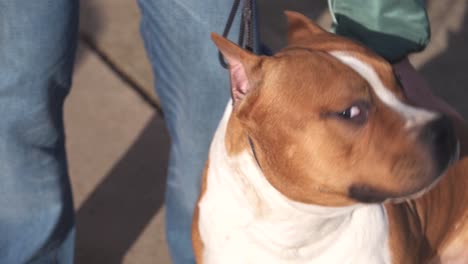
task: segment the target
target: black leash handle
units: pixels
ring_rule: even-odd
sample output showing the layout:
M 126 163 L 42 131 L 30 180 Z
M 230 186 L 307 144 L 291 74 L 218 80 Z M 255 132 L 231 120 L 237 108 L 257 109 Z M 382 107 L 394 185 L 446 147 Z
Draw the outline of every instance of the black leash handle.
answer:
M 254 25 L 253 16 L 253 0 L 243 0 L 244 4 L 241 16 L 240 30 L 239 34 L 238 45 L 250 51 L 253 51 L 254 43 L 254 38 L 253 23 Z M 223 37 L 227 38 L 233 23 L 235 17 L 240 5 L 240 0 L 234 0 L 225 28 L 222 35 Z M 228 65 L 224 57 L 220 51 L 218 55 L 220 63 L 223 67 L 227 69 Z

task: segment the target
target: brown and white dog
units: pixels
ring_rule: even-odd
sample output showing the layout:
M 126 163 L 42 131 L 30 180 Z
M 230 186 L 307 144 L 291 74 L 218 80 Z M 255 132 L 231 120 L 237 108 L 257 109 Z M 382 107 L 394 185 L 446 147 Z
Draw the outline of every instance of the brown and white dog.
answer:
M 325 31 L 298 13 L 287 12 L 289 24 L 288 46 L 272 57 L 255 56 L 216 34 L 211 37 L 230 64 L 232 100 L 228 105 L 212 142 L 203 178 L 201 194 L 194 216 L 192 233 L 194 250 L 198 264 L 354 263 L 468 263 L 468 160 L 464 124 L 452 122 L 442 114 L 412 106 L 404 95 L 390 64 L 361 45 Z

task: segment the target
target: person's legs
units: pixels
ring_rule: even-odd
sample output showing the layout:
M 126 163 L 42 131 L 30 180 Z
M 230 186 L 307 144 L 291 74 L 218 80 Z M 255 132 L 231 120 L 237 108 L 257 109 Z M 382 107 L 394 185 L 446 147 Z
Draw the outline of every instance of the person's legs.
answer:
M 71 193 L 66 164 L 62 112 L 63 102 L 69 90 L 76 43 L 78 6 L 77 0 L 45 0 L 41 1 L 19 0 L 0 0 L 0 192 L 0 263 L 72 263 L 74 242 L 73 209 Z
M 139 0 L 142 13 L 142 32 L 147 50 L 153 66 L 156 80 L 156 89 L 160 98 L 166 122 L 172 141 L 166 193 L 166 234 L 173 262 L 177 264 L 194 262 L 191 245 L 190 230 L 193 210 L 198 197 L 203 166 L 207 158 L 208 148 L 213 134 L 221 117 L 228 100 L 230 92 L 228 74 L 221 66 L 218 60 L 218 52 L 210 37 L 210 32 L 223 33 L 233 0 L 211 0 L 203 1 L 181 0 Z M 234 41 L 238 40 L 240 15 L 238 14 L 233 24 L 229 37 Z

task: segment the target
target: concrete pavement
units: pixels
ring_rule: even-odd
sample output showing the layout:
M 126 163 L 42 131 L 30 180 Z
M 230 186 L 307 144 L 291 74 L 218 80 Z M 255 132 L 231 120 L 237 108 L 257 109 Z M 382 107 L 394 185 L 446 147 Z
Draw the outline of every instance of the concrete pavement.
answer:
M 76 70 L 73 90 L 66 102 L 65 115 L 71 178 L 77 211 L 77 263 L 157 263 L 169 263 L 164 239 L 162 206 L 169 139 L 162 120 L 154 110 L 101 62 L 97 56 L 82 46 L 79 63 Z
M 142 92 L 135 92 L 135 86 L 156 103 L 158 97 L 153 93 L 151 71 L 138 32 L 138 11 L 135 1 L 119 0 L 81 0 L 81 33 L 86 39 L 81 42 L 72 92 L 66 102 L 65 116 L 70 168 L 77 212 L 78 237 L 76 263 L 92 264 L 115 263 L 170 263 L 164 239 L 164 217 L 163 197 L 169 140 L 163 121 L 151 103 L 141 97 Z M 438 1 L 429 1 L 429 9 L 432 26 L 432 43 L 423 53 L 413 56 L 412 60 L 426 77 L 436 93 L 454 105 L 464 116 L 468 118 L 468 75 L 466 71 L 468 64 L 468 19 L 467 0 L 456 0 Z M 262 38 L 274 49 L 278 49 L 284 42 L 285 21 L 280 11 L 284 9 L 300 10 L 325 25 L 329 24 L 330 19 L 326 9 L 326 1 L 298 1 L 260 0 Z M 87 47 L 91 42 L 93 49 Z M 103 54 L 108 60 L 103 61 Z

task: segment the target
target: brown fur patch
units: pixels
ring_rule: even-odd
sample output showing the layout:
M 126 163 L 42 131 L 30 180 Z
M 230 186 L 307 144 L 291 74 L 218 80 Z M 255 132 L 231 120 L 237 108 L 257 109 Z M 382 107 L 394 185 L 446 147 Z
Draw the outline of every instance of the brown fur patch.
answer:
M 398 206 L 390 205 L 386 205 L 386 209 L 389 222 L 389 241 L 392 263 L 395 264 L 408 264 L 421 263 L 419 253 L 421 246 L 420 235 L 422 232 L 422 228 L 414 208 L 414 204 L 408 203 Z
M 394 263 L 435 263 L 448 263 L 446 259 L 456 259 L 458 254 L 463 257 L 462 253 L 468 257 L 468 252 L 459 249 L 468 247 L 468 192 L 468 157 L 465 156 L 451 167 L 439 184 L 421 198 L 400 204 L 390 204 L 386 206 L 390 223 L 390 242 L 393 255 Z M 468 263 L 468 258 L 462 263 Z
M 238 154 L 244 150 L 249 148 L 249 144 L 247 140 L 248 136 L 238 118 L 233 113 L 228 120 L 227 129 L 225 137 L 225 142 L 226 150 L 229 155 L 234 155 Z
M 203 251 L 204 247 L 203 242 L 200 235 L 199 226 L 199 210 L 198 205 L 206 191 L 207 185 L 207 175 L 209 167 L 209 159 L 208 159 L 205 166 L 202 177 L 200 195 L 196 204 L 195 209 L 193 214 L 192 227 L 191 229 L 192 233 L 192 244 L 196 262 L 198 264 L 203 264 Z

